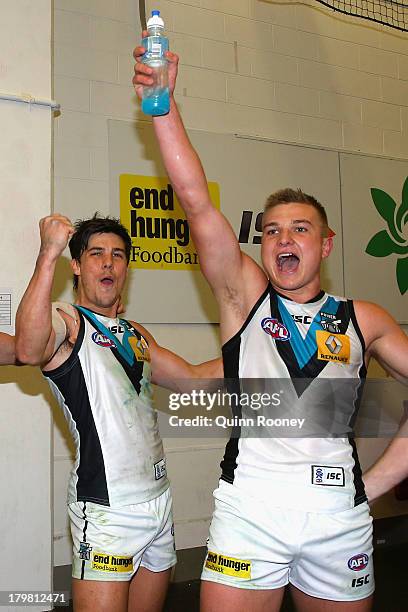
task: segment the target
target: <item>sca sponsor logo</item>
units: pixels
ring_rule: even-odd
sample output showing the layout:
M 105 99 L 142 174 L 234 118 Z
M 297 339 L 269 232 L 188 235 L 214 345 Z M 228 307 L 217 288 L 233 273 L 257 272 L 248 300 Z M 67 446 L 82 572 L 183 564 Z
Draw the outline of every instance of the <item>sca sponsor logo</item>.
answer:
M 105 572 L 120 573 L 131 573 L 133 570 L 133 557 L 115 556 L 110 554 L 100 553 L 94 552 L 92 558 L 92 569 Z
M 270 318 L 264 318 L 261 323 L 262 329 L 273 338 L 279 340 L 286 341 L 290 339 L 291 335 L 287 328 L 276 319 Z
M 242 560 L 225 556 L 223 555 L 208 551 L 205 567 L 210 570 L 221 574 L 238 577 L 239 578 L 251 578 L 251 562 L 248 560 Z
M 99 346 L 101 346 L 105 348 L 111 348 L 115 347 L 115 345 L 113 341 L 100 332 L 95 331 L 92 335 L 92 340 Z
M 358 571 L 362 570 L 366 568 L 368 564 L 368 558 L 367 554 L 363 553 L 361 553 L 356 555 L 349 559 L 348 564 L 349 569 L 353 570 L 354 571 Z

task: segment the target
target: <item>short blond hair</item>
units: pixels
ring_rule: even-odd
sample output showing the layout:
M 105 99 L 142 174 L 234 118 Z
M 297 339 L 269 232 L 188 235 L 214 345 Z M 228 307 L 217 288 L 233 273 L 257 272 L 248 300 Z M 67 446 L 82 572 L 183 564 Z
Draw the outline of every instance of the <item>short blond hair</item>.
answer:
M 325 234 L 327 235 L 329 228 L 327 216 L 325 209 L 323 206 L 315 197 L 305 193 L 300 189 L 284 188 L 273 193 L 267 198 L 264 209 L 264 214 L 273 208 L 279 205 L 284 204 L 298 203 L 310 205 L 317 211 L 322 222 Z

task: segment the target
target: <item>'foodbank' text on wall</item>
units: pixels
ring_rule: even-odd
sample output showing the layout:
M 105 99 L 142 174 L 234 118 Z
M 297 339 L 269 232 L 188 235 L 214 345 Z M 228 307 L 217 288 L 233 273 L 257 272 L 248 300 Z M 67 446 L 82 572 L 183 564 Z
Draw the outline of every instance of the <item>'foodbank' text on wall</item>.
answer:
M 120 176 L 120 216 L 122 224 L 127 228 L 132 239 L 132 246 L 129 267 L 147 269 L 167 269 L 176 270 L 199 269 L 198 257 L 191 239 L 188 222 L 167 177 L 153 177 L 124 174 Z M 217 183 L 208 183 L 210 195 L 215 206 L 219 209 L 219 191 Z

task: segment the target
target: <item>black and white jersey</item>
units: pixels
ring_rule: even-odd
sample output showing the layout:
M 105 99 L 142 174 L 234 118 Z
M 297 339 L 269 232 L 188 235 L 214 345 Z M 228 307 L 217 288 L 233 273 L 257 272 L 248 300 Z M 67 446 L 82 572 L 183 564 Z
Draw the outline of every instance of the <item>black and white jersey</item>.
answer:
M 248 434 L 244 427 L 236 426 L 227 445 L 222 464 L 222 479 L 255 497 L 275 500 L 277 506 L 296 508 L 300 505 L 307 511 L 335 512 L 351 508 L 366 500 L 354 439 L 351 432 L 362 391 L 362 380 L 366 375 L 364 360 L 365 344 L 355 316 L 353 301 L 321 292 L 310 302 L 302 304 L 280 296 L 269 286 L 256 303 L 240 331 L 223 346 L 224 373 L 227 380 L 235 380 L 240 389 L 246 384 L 255 387 L 248 379 L 259 379 L 264 389 L 267 382 L 271 388 L 286 380 L 280 387 L 282 402 L 279 417 L 286 408 L 291 417 L 304 417 L 305 421 L 304 435 L 278 437 L 276 427 L 269 436 L 258 429 L 259 437 Z M 244 412 L 239 403 L 234 408 L 234 415 L 239 418 Z M 332 420 L 327 429 L 325 423 Z M 325 435 L 328 430 L 334 435 Z
M 146 339 L 128 322 L 119 318 L 112 319 L 78 306 L 80 321 L 79 333 L 71 354 L 63 364 L 54 370 L 44 372 L 52 390 L 64 412 L 76 447 L 76 456 L 68 487 L 68 503 L 76 501 L 89 501 L 108 506 L 120 506 L 144 502 L 155 498 L 165 491 L 169 485 L 167 478 L 163 448 L 157 425 L 157 415 L 152 405 L 151 374 L 149 348 Z

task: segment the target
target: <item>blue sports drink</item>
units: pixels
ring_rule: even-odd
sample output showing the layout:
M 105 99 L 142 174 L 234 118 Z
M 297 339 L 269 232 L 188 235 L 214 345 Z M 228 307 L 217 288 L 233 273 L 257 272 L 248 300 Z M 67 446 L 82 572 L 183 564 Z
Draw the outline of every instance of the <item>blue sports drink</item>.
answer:
M 153 69 L 153 75 L 154 83 L 150 86 L 143 86 L 142 107 L 142 111 L 146 114 L 155 116 L 169 113 L 170 105 L 168 81 L 168 65 L 164 53 L 169 49 L 168 40 L 164 35 L 164 23 L 160 16 L 160 11 L 152 11 L 152 15 L 147 24 L 148 36 L 142 40 L 142 45 L 146 50 L 143 58 L 143 62 Z

